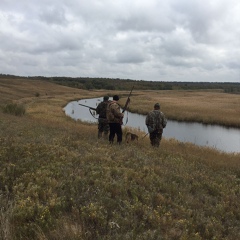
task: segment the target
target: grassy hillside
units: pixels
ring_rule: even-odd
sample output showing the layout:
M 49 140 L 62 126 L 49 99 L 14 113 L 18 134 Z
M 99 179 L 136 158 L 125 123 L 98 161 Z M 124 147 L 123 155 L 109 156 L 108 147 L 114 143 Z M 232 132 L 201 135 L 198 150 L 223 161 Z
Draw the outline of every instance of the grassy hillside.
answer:
M 0 81 L 0 99 L 1 107 L 10 102 L 22 104 L 26 107 L 26 113 L 21 117 L 0 112 L 0 239 L 85 239 L 183 239 L 220 239 L 240 239 L 240 208 L 239 204 L 240 190 L 240 154 L 225 154 L 206 148 L 202 148 L 172 140 L 163 139 L 161 149 L 152 149 L 147 136 L 135 143 L 109 146 L 107 142 L 97 140 L 97 126 L 93 124 L 87 124 L 67 118 L 62 110 L 68 101 L 81 98 L 102 96 L 108 92 L 102 91 L 87 91 L 69 88 L 40 81 L 22 80 Z M 138 104 L 142 104 L 147 110 L 152 99 L 144 105 L 139 99 Z M 122 96 L 126 96 L 126 92 L 121 92 Z M 136 105 L 132 101 L 131 108 Z M 139 96 L 145 92 L 138 92 Z M 150 96 L 146 94 L 144 100 Z

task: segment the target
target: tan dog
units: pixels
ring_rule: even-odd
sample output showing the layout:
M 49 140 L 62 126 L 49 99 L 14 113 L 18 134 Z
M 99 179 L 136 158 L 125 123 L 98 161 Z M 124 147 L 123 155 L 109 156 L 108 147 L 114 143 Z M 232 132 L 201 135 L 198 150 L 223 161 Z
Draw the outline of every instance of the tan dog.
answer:
M 138 137 L 139 139 L 138 135 L 135 134 L 130 132 L 127 132 L 126 135 L 125 139 L 128 144 L 131 140 L 132 141 L 137 140 L 138 142 Z

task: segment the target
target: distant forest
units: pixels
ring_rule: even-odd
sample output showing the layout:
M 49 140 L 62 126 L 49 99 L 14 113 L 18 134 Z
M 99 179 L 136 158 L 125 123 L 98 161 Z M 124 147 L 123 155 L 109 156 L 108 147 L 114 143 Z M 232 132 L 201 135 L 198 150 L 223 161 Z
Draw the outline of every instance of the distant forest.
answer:
M 68 77 L 46 77 L 42 76 L 26 77 L 12 75 L 0 74 L 0 78 L 5 78 L 14 79 L 12 78 L 24 79 L 41 80 L 53 82 L 58 84 L 75 88 L 91 90 L 95 89 L 118 90 L 130 90 L 134 84 L 134 89 L 143 90 L 201 90 L 199 89 L 206 90 L 210 89 L 213 90 L 221 90 L 224 92 L 231 93 L 240 94 L 240 83 L 222 82 L 167 82 L 157 81 L 135 80 L 128 79 L 110 78 L 101 78 L 79 77 L 74 78 Z

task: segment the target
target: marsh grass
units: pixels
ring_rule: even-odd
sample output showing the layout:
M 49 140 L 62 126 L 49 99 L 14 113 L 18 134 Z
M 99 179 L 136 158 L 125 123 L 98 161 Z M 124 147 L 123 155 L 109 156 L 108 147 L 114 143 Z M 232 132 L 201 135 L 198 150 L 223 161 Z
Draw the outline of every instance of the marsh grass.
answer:
M 153 149 L 147 136 L 136 142 L 120 145 L 114 144 L 110 146 L 107 141 L 97 140 L 97 126 L 93 124 L 86 124 L 80 121 L 75 121 L 64 115 L 61 108 L 76 95 L 78 99 L 93 96 L 99 96 L 104 92 L 100 91 L 93 92 L 81 91 L 74 93 L 76 89 L 69 89 L 67 94 L 59 85 L 53 89 L 49 88 L 52 93 L 44 96 L 42 94 L 37 98 L 28 95 L 15 100 L 19 102 L 24 102 L 28 107 L 27 114 L 22 118 L 0 112 L 0 184 L 1 218 L 0 239 L 101 239 L 192 239 L 198 240 L 213 239 L 225 239 L 234 240 L 240 238 L 240 210 L 239 206 L 240 188 L 240 154 L 225 154 L 209 148 L 201 148 L 192 144 L 182 143 L 172 139 L 168 140 L 163 138 L 160 149 Z M 124 135 L 127 130 L 134 131 L 141 136 L 145 134 L 133 129 L 124 128 Z
M 154 103 L 159 102 L 161 105 L 161 109 L 166 115 L 169 119 L 181 121 L 200 122 L 208 124 L 216 124 L 235 127 L 240 127 L 240 99 L 239 95 L 230 94 L 218 92 L 200 91 L 155 91 L 137 91 L 138 95 L 134 96 L 134 101 L 131 102 L 130 107 L 132 111 L 137 113 L 146 114 L 149 110 L 153 108 Z
M 26 110 L 25 106 L 22 104 L 12 103 L 8 103 L 10 104 L 6 104 L 3 108 L 3 112 L 6 113 L 18 116 L 23 116 L 25 114 Z

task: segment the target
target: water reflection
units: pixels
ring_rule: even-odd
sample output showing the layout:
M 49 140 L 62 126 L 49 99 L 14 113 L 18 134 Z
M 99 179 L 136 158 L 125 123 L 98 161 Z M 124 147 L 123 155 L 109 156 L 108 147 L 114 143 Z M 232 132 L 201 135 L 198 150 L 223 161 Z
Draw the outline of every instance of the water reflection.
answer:
M 168 124 L 163 133 L 163 137 L 168 138 L 174 138 L 180 141 L 185 142 L 190 142 L 197 145 L 202 146 L 207 146 L 221 151 L 230 152 L 240 152 L 240 129 L 231 128 L 227 128 L 219 126 L 211 125 L 206 125 L 195 123 L 180 122 L 168 120 Z M 73 101 L 67 104 L 68 105 L 64 108 L 66 115 L 67 115 L 76 120 L 79 120 L 91 122 L 97 122 L 98 115 L 91 115 L 88 108 L 80 106 L 79 103 L 95 108 L 102 100 L 102 98 L 95 98 L 93 99 L 86 99 L 77 101 Z M 129 112 L 125 112 L 123 123 L 128 127 L 136 128 L 146 133 L 147 133 L 147 129 L 145 125 L 145 118 L 146 116 Z

